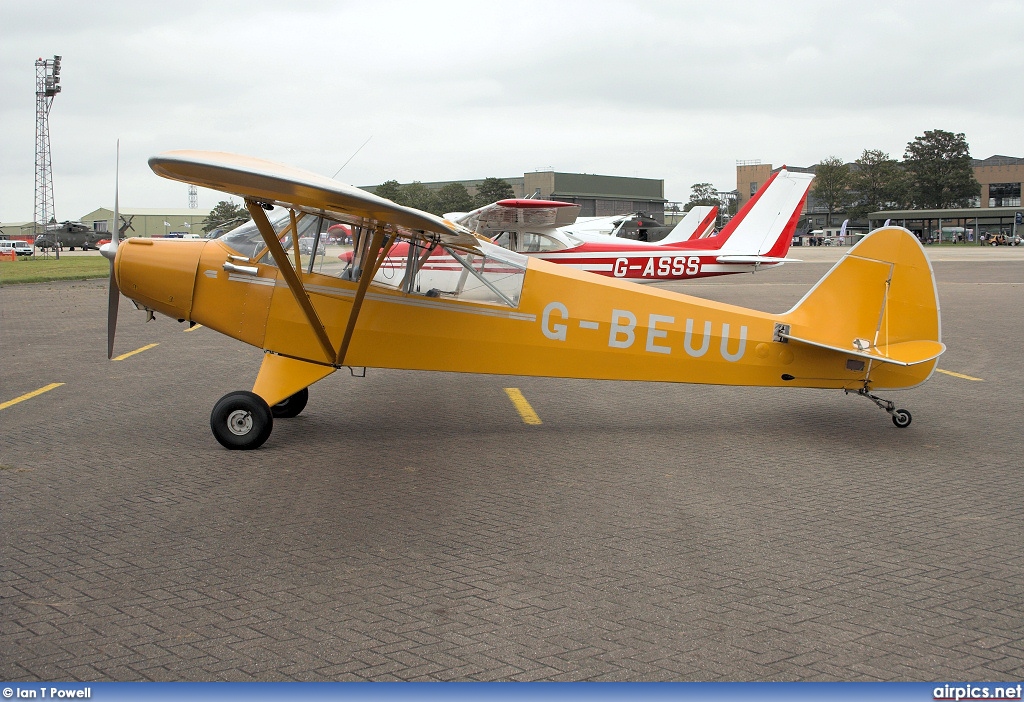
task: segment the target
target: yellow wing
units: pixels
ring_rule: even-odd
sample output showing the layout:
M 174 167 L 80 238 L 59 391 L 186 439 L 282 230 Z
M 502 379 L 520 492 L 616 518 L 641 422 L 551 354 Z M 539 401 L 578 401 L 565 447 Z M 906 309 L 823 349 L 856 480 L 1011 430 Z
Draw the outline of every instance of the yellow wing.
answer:
M 312 214 L 324 214 L 334 219 L 361 224 L 361 220 L 379 221 L 408 231 L 402 232 L 413 239 L 420 233 L 434 234 L 440 242 L 466 250 L 476 250 L 477 239 L 469 229 L 426 212 L 402 206 L 357 188 L 311 172 L 262 159 L 221 152 L 182 150 L 162 153 L 149 159 L 151 169 L 161 176 Z

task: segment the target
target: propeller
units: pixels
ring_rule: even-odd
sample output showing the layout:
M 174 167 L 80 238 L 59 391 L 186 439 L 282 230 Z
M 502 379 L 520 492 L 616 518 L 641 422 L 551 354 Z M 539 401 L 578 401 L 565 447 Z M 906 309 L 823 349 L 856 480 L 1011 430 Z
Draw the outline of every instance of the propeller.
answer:
M 115 259 L 120 238 L 120 223 L 118 197 L 119 183 L 119 139 L 117 145 L 117 159 L 115 169 L 115 186 L 114 229 L 111 241 L 100 247 L 101 254 L 110 261 L 110 274 L 108 292 L 107 338 L 108 354 L 108 359 L 112 358 L 120 294 L 115 275 Z

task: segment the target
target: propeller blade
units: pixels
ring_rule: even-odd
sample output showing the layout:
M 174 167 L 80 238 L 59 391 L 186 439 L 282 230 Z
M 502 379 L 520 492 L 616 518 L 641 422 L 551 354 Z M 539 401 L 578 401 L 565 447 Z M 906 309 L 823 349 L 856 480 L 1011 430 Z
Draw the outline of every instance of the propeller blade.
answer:
M 110 266 L 110 274 L 108 296 L 107 332 L 108 360 L 112 358 L 119 303 L 120 293 L 114 273 L 114 263 L 111 259 Z
M 118 197 L 119 185 L 119 139 L 117 145 L 117 155 L 115 169 L 115 188 L 114 229 L 111 242 L 102 246 L 101 251 L 102 255 L 110 260 L 110 274 L 108 292 L 107 334 L 108 360 L 112 358 L 120 294 L 115 275 L 115 259 L 119 241 L 120 222 Z

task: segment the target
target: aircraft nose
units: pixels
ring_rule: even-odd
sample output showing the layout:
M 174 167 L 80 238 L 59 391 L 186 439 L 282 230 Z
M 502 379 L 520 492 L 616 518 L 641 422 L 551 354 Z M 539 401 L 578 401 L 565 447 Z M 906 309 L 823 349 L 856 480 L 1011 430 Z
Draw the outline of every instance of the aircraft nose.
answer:
M 143 306 L 176 319 L 190 319 L 192 300 L 198 266 L 203 249 L 208 242 L 191 240 L 158 240 L 143 238 L 131 238 L 124 241 L 116 250 L 115 268 L 117 283 L 121 293 Z

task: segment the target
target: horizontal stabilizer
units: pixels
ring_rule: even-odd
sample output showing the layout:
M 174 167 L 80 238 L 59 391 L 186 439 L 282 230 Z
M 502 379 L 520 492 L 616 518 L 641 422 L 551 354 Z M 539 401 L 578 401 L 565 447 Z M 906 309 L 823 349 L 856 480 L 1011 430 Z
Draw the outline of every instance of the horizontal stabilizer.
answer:
M 860 340 L 852 340 L 850 347 L 846 348 L 812 340 L 795 337 L 785 333 L 779 333 L 780 337 L 793 341 L 840 352 L 851 356 L 868 359 L 879 362 L 905 366 L 915 365 L 933 360 L 942 354 L 945 350 L 945 345 L 939 341 L 925 340 L 908 341 L 873 347 Z

